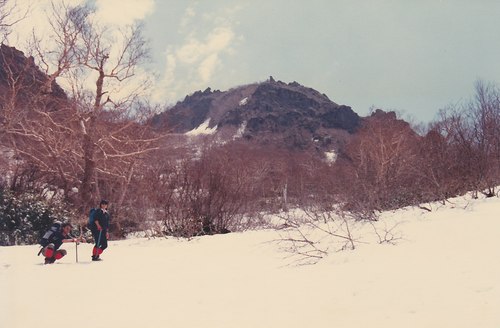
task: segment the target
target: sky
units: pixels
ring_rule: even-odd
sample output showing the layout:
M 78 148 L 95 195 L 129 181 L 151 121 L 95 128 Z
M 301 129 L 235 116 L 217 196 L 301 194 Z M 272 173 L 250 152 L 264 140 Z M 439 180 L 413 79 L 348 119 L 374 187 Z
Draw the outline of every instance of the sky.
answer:
M 441 108 L 468 100 L 473 96 L 475 80 L 500 83 L 500 32 L 500 2 L 492 0 L 423 0 L 419 1 L 403 0 L 300 0 L 295 1 L 285 0 L 94 0 L 98 15 L 103 21 L 115 24 L 143 22 L 145 35 L 149 42 L 151 54 L 147 67 L 155 77 L 151 98 L 156 102 L 172 104 L 197 90 L 208 88 L 226 90 L 237 86 L 266 80 L 271 76 L 284 82 L 295 81 L 324 93 L 334 102 L 350 106 L 360 115 L 367 115 L 371 107 L 398 111 L 405 117 L 421 122 L 430 122 Z M 30 19 L 22 24 L 46 24 L 42 7 L 49 0 L 38 0 L 32 11 Z M 66 0 L 67 3 L 77 3 L 84 0 Z

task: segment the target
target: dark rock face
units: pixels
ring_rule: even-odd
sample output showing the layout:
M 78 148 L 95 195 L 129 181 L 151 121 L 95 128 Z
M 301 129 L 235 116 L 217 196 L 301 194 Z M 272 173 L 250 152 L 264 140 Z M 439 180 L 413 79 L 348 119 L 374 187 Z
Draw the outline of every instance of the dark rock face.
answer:
M 404 129 L 408 130 L 412 130 L 410 124 L 402 119 L 398 119 L 397 114 L 393 111 L 389 111 L 387 112 L 381 109 L 377 109 L 372 112 L 370 116 L 363 118 L 362 125 L 372 122 L 381 122 L 388 125 L 392 126 L 394 129 L 398 129 L 402 130 Z
M 360 121 L 359 117 L 350 107 L 342 105 L 336 109 L 328 111 L 321 115 L 321 119 L 324 123 L 324 126 L 328 128 L 344 129 L 351 133 L 354 133 L 359 125 Z
M 0 118 L 3 114 L 3 111 L 7 106 L 12 107 L 19 111 L 23 110 L 25 115 L 31 117 L 34 108 L 47 112 L 54 112 L 61 113 L 71 108 L 70 102 L 65 92 L 57 83 L 38 68 L 34 62 L 33 57 L 26 57 L 23 52 L 11 47 L 2 44 L 0 47 Z
M 208 115 L 217 91 L 213 93 L 210 88 L 209 88 L 204 91 L 198 91 L 186 97 L 182 102 L 178 102 L 175 106 L 168 111 L 153 117 L 151 124 L 155 129 L 162 130 L 166 129 L 166 130 L 177 133 L 184 133 L 197 127 L 205 121 Z
M 222 129 L 236 129 L 245 124 L 244 138 L 255 140 L 274 140 L 280 142 L 289 148 L 307 148 L 313 145 L 328 146 L 332 143 L 332 139 L 338 139 L 339 133 L 329 133 L 335 130 L 340 130 L 348 134 L 354 133 L 359 126 L 361 119 L 350 107 L 334 103 L 325 95 L 313 89 L 305 87 L 296 82 L 287 84 L 280 81 L 275 81 L 272 77 L 267 82 L 239 87 L 224 92 L 207 90 L 196 92 L 166 111 L 156 116 L 151 123 L 155 129 L 184 133 L 197 127 L 210 118 L 210 127 L 217 126 L 218 131 Z
M 67 96 L 63 89 L 57 84 L 55 80 L 50 81 L 48 76 L 44 73 L 35 65 L 33 57 L 26 57 L 23 52 L 3 44 L 0 47 L 0 87 L 4 93 L 8 89 L 15 89 L 20 100 L 24 99 L 29 102 L 33 97 L 44 96 L 55 99 L 66 100 Z

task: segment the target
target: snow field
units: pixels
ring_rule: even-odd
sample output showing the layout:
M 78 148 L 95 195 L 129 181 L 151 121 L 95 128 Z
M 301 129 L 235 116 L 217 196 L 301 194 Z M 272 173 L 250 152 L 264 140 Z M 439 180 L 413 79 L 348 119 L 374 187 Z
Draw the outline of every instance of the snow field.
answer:
M 73 328 L 86 327 L 239 327 L 411 327 L 500 328 L 500 217 L 500 198 L 474 200 L 462 198 L 452 201 L 457 205 L 447 205 L 429 212 L 418 209 L 406 209 L 383 214 L 378 224 L 389 226 L 396 222 L 403 238 L 395 245 L 372 242 L 359 244 L 355 251 L 334 252 L 316 264 L 308 266 L 293 266 L 281 247 L 272 241 L 280 237 L 276 231 L 266 230 L 196 238 L 190 241 L 171 239 L 135 239 L 111 242 L 100 263 L 90 262 L 91 245 L 83 244 L 78 247 L 79 263 L 75 263 L 75 244 L 64 244 L 69 254 L 55 265 L 41 265 L 43 257 L 36 257 L 38 246 L 0 247 L 0 327 L 12 328 L 64 326 L 68 324 Z M 356 230 L 359 235 L 370 233 L 367 225 Z

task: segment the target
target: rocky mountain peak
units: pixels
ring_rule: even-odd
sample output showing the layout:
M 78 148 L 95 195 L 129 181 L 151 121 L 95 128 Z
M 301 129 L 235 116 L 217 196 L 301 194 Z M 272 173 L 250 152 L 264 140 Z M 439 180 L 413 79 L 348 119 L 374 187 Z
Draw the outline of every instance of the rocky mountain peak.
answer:
M 286 83 L 275 79 L 271 76 L 267 81 L 238 87 L 225 91 L 207 89 L 203 91 L 197 91 L 188 96 L 171 108 L 153 118 L 151 124 L 155 129 L 172 131 L 178 133 L 185 133 L 194 129 L 205 123 L 210 130 L 217 126 L 217 133 L 224 131 L 225 136 L 238 132 L 241 137 L 266 142 L 278 140 L 288 148 L 306 148 L 316 143 L 330 145 L 333 139 L 339 139 L 339 135 L 354 133 L 360 124 L 360 118 L 349 106 L 339 105 L 333 102 L 325 95 L 311 88 L 306 87 L 296 82 Z

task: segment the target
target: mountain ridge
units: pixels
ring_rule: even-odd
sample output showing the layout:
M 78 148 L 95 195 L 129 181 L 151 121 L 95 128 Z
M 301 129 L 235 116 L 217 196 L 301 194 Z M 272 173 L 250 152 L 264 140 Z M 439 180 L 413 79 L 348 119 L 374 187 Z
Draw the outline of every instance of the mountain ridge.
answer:
M 172 107 L 157 115 L 151 120 L 151 124 L 154 129 L 163 131 L 167 130 L 177 133 L 187 133 L 197 128 L 204 123 L 211 129 L 217 128 L 216 134 L 234 137 L 238 131 L 242 138 L 266 143 L 276 142 L 288 148 L 306 149 L 315 144 L 321 148 L 327 148 L 333 144 L 342 143 L 346 136 L 355 133 L 361 122 L 361 118 L 349 106 L 336 104 L 325 95 L 313 89 L 302 85 L 295 81 L 288 83 L 277 81 L 271 76 L 269 80 L 237 87 L 224 91 L 207 89 L 194 92 Z

